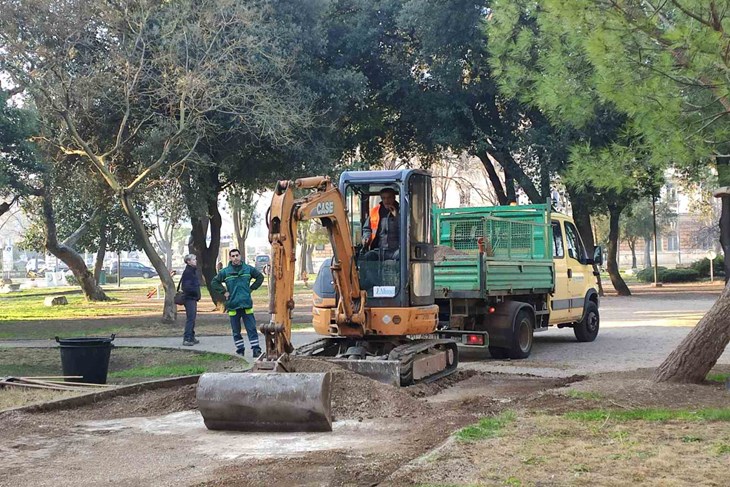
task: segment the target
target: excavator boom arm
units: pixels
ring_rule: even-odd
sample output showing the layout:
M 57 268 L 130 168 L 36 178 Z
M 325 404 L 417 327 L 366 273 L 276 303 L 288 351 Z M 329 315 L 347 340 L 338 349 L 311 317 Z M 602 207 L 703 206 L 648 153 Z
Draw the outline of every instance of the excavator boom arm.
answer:
M 335 285 L 339 298 L 337 323 L 360 327 L 364 322 L 365 293 L 360 287 L 350 229 L 342 196 L 338 189 L 333 185 L 328 177 L 311 177 L 288 181 L 279 181 L 273 196 L 269 219 L 269 238 L 272 248 L 270 308 L 271 322 L 267 328 L 271 333 L 267 333 L 267 355 L 273 359 L 272 353 L 278 356 L 289 352 L 291 336 L 291 318 L 294 305 L 294 287 L 296 256 L 297 230 L 299 222 L 318 218 L 327 230 L 334 253 L 331 266 Z M 295 200 L 294 189 L 311 189 L 310 194 Z

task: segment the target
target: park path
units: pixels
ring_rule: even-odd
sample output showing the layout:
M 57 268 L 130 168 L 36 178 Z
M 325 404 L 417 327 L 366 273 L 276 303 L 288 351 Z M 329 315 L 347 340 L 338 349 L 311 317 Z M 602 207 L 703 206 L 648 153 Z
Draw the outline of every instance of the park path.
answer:
M 490 359 L 488 352 L 462 351 L 460 367 L 492 372 L 522 373 L 554 377 L 615 371 L 633 370 L 638 368 L 658 366 L 669 353 L 677 346 L 715 301 L 720 291 L 704 291 L 689 293 L 643 293 L 628 297 L 607 296 L 601 300 L 601 330 L 596 341 L 591 343 L 577 343 L 571 329 L 552 329 L 535 335 L 535 342 L 532 354 L 528 359 L 517 361 L 500 361 Z M 234 353 L 231 336 L 200 336 L 201 343 L 194 347 L 183 347 L 179 337 L 117 338 L 114 343 L 118 346 L 132 346 L 189 349 L 222 353 Z M 21 347 L 53 347 L 57 344 L 51 340 L 15 340 L 0 342 L 0 346 Z M 317 335 L 312 330 L 294 330 L 292 340 L 294 345 L 299 346 L 317 339 Z M 730 349 L 719 358 L 718 364 L 730 364 Z M 246 352 L 249 359 L 251 351 L 249 347 Z

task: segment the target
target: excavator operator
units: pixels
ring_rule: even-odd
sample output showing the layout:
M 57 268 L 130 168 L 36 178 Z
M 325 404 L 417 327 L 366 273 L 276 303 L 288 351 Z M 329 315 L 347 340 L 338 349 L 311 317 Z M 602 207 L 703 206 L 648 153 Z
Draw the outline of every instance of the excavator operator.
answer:
M 379 253 L 375 250 L 382 250 L 385 259 L 398 259 L 399 254 L 400 238 L 399 204 L 396 200 L 396 191 L 391 188 L 384 188 L 380 191 L 381 203 L 373 207 L 363 225 L 363 236 L 362 243 L 365 249 L 369 250 L 368 254 L 373 256 L 369 260 L 376 260 Z
M 363 258 L 365 262 L 364 283 L 366 287 L 370 287 L 378 281 L 373 271 L 377 268 L 376 262 L 386 260 L 398 260 L 400 247 L 400 228 L 399 205 L 396 199 L 396 190 L 386 187 L 380 191 L 381 202 L 372 208 L 369 215 L 363 224 L 363 232 L 362 239 L 363 249 L 367 250 Z

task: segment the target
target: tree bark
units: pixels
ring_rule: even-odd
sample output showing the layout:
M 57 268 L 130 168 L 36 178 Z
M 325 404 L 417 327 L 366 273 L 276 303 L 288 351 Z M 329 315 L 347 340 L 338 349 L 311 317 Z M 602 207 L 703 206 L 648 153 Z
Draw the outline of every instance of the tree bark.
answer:
M 617 256 L 619 237 L 619 220 L 621 212 L 623 208 L 617 205 L 609 205 L 609 212 L 610 216 L 609 225 L 609 241 L 608 246 L 607 269 L 612 283 L 618 295 L 623 296 L 630 296 L 631 292 L 625 282 L 620 275 L 617 260 Z
M 191 222 L 192 226 L 191 235 L 190 252 L 197 256 L 202 277 L 210 294 L 211 298 L 217 309 L 222 310 L 225 302 L 225 297 L 216 293 L 211 289 L 211 283 L 213 278 L 217 273 L 216 262 L 220 248 L 220 231 L 222 223 L 222 219 L 217 204 L 217 199 L 218 193 L 213 197 L 209 199 L 207 209 L 207 215 L 203 217 L 191 217 Z M 205 242 L 209 228 L 211 236 L 210 245 Z
M 573 218 L 577 229 L 586 248 L 589 258 L 593 257 L 595 250 L 595 242 L 592 225 L 591 226 L 590 208 L 586 199 L 579 191 L 572 188 L 567 188 L 571 199 L 573 211 Z M 594 264 L 593 270 L 597 278 L 598 289 L 600 297 L 605 295 L 598 266 Z
M 174 296 L 176 292 L 175 285 L 169 271 L 164 262 L 155 249 L 150 240 L 143 222 L 135 207 L 132 194 L 127 189 L 121 189 L 119 195 L 124 212 L 129 217 L 138 239 L 145 253 L 158 274 L 163 286 L 165 293 L 162 318 L 162 323 L 171 324 L 175 322 L 177 313 L 177 308 L 174 302 Z
M 653 379 L 658 382 L 670 382 L 697 383 L 703 381 L 724 351 L 730 341 L 730 296 L 730 286 L 726 285 L 719 299 L 690 332 L 680 344 L 665 360 L 657 369 Z
M 106 220 L 101 224 L 101 228 L 99 246 L 95 259 L 94 274 L 94 278 L 98 285 L 100 280 L 100 276 L 106 251 L 107 241 L 108 241 Z
M 299 271 L 298 276 L 304 275 L 307 271 L 308 242 L 307 241 L 308 234 L 307 225 L 303 225 L 300 227 L 301 231 L 300 240 Z
M 725 284 L 728 284 L 730 277 L 730 195 L 721 197 L 721 213 L 719 225 L 720 227 L 720 242 L 723 250 L 724 258 Z
M 637 240 L 633 239 L 631 240 L 627 240 L 627 244 L 628 244 L 632 254 L 632 269 L 636 269 L 637 267 L 636 246 L 636 241 Z
M 4 202 L 0 203 L 0 216 L 1 216 L 10 210 L 11 206 L 20 198 L 16 196 L 8 203 L 9 202 Z
M 513 158 L 507 151 L 493 154 L 495 158 L 502 166 L 505 171 L 505 180 L 508 174 L 511 180 L 516 180 L 527 196 L 532 203 L 543 203 L 547 198 L 547 196 L 543 197 L 539 192 L 530 178 Z M 506 183 L 508 198 L 510 195 L 510 185 Z M 511 188 L 514 188 L 513 183 Z
M 508 201 L 504 189 L 502 182 L 497 173 L 492 162 L 486 153 L 482 153 L 477 155 L 486 171 L 491 184 L 494 190 L 500 205 L 507 205 Z
M 651 250 L 651 239 L 649 238 L 644 237 L 645 248 L 644 255 L 644 265 L 647 269 L 648 268 L 652 267 Z
M 67 265 L 72 272 L 79 284 L 87 300 L 92 301 L 106 301 L 110 299 L 104 292 L 97 284 L 92 273 L 88 269 L 82 257 L 75 250 L 68 246 L 59 243 L 58 241 L 51 195 L 49 194 L 48 190 L 44 190 L 41 197 L 42 205 L 44 228 L 45 226 L 45 246 L 47 250 Z

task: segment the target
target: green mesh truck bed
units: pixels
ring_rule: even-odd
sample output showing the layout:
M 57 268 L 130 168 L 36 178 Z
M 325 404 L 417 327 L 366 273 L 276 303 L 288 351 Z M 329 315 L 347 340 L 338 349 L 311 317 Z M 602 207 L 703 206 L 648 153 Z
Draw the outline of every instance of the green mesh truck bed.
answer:
M 475 298 L 511 294 L 529 294 L 551 292 L 554 288 L 554 273 L 552 255 L 552 233 L 550 219 L 550 209 L 548 205 L 524 205 L 442 209 L 434 208 L 435 258 L 435 289 L 437 298 Z

